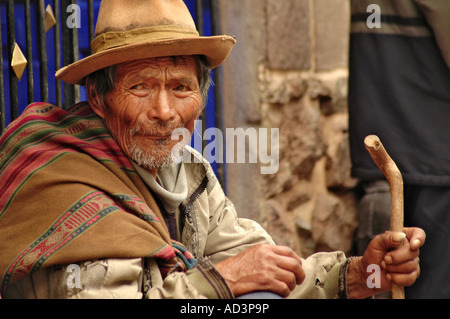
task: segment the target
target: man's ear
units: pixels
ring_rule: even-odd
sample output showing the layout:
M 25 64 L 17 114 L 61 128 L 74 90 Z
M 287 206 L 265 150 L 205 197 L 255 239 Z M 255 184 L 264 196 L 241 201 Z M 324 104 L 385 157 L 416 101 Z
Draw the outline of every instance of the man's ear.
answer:
M 88 103 L 91 108 L 96 114 L 102 118 L 104 118 L 105 114 L 105 105 L 103 99 L 98 94 L 94 84 L 88 80 L 86 82 L 86 90 Z

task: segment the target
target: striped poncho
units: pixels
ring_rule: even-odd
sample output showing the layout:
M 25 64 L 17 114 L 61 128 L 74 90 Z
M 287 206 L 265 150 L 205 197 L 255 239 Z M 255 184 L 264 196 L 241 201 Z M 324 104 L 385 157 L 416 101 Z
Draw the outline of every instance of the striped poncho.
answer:
M 178 270 L 184 271 L 196 262 L 181 244 L 172 241 L 157 205 L 151 194 L 134 169 L 132 164 L 112 138 L 100 118 L 93 113 L 87 103 L 81 103 L 67 110 L 43 103 L 34 103 L 28 107 L 20 117 L 9 125 L 0 140 L 0 290 L 4 289 L 11 283 L 41 268 L 56 265 L 61 265 L 103 258 L 125 258 L 148 257 L 157 258 L 163 276 L 170 272 Z

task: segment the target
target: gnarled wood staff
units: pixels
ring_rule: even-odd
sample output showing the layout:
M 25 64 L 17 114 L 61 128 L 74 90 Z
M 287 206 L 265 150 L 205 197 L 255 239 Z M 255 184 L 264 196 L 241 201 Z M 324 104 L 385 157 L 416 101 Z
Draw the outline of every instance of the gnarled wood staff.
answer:
M 385 176 L 390 186 L 390 196 L 391 200 L 390 209 L 391 209 L 390 224 L 391 231 L 399 232 L 403 232 L 404 214 L 403 182 L 402 174 L 395 163 L 386 151 L 378 136 L 374 135 L 370 135 L 365 138 L 364 143 L 366 148 L 377 166 Z M 392 299 L 404 299 L 404 289 L 403 287 L 392 284 Z

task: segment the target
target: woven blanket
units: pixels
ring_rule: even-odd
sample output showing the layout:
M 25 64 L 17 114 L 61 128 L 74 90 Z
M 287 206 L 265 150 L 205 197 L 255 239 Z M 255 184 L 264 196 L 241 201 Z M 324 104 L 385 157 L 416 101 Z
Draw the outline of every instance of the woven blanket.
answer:
M 195 260 L 180 244 L 172 241 L 154 198 L 136 173 L 132 164 L 112 138 L 99 117 L 94 114 L 86 103 L 79 103 L 67 111 L 45 103 L 34 103 L 28 107 L 20 117 L 9 125 L 0 140 L 0 290 L 4 289 L 11 283 L 37 270 L 54 265 L 62 265 L 104 258 L 125 258 L 148 257 L 157 258 L 163 277 L 174 271 L 184 271 L 195 264 Z

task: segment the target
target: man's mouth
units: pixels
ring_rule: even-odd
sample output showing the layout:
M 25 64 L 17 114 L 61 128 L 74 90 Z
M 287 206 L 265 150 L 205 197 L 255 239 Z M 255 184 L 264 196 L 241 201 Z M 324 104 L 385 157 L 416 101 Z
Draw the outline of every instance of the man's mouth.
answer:
M 141 135 L 145 138 L 154 139 L 156 140 L 171 139 L 171 133 L 169 134 L 147 134 Z
M 172 136 L 173 132 L 178 128 L 183 127 L 182 123 L 175 125 L 160 124 L 158 125 L 147 125 L 140 123 L 133 127 L 130 133 L 131 135 L 140 139 L 158 141 L 167 143 L 169 141 L 173 139 Z

